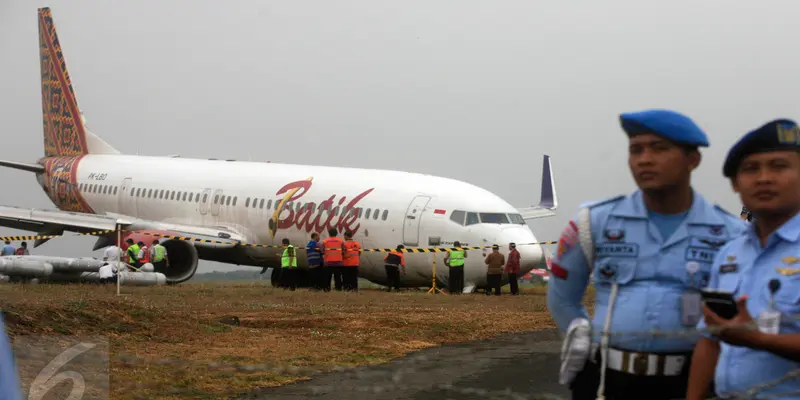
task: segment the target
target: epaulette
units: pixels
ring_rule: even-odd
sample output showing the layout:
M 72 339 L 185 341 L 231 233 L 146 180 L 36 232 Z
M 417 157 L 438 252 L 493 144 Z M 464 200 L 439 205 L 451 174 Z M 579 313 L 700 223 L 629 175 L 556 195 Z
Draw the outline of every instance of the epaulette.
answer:
M 579 209 L 586 208 L 593 208 L 602 205 L 622 200 L 627 196 L 624 195 L 618 195 L 613 197 L 607 198 L 601 200 L 591 201 L 580 204 Z

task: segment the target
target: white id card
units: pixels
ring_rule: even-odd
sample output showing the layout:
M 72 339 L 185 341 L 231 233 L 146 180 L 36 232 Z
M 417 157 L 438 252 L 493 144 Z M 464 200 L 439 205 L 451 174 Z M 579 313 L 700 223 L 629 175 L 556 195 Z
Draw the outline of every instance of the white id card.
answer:
M 700 292 L 688 291 L 681 294 L 680 302 L 681 318 L 683 326 L 689 326 L 693 327 L 697 325 L 702 316 L 702 298 Z
M 780 329 L 780 319 L 781 315 L 780 312 L 773 310 L 766 310 L 759 313 L 757 323 L 759 330 L 764 333 L 769 334 L 778 334 Z

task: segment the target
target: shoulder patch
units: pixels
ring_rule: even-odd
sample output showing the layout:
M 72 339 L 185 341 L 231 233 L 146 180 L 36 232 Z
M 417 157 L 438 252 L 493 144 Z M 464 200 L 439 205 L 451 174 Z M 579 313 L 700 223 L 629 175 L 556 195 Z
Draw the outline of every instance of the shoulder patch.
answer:
M 608 204 L 614 202 L 620 201 L 626 197 L 625 195 L 619 195 L 614 197 L 606 198 L 601 200 L 591 201 L 580 204 L 579 208 L 593 208 L 601 205 Z

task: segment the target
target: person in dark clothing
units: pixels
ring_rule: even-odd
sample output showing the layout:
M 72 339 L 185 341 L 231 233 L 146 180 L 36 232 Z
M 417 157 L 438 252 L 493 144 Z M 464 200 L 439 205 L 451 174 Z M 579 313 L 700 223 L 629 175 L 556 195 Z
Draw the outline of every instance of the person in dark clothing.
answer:
M 510 252 L 509 250 L 508 259 L 505 268 L 505 272 L 507 273 L 509 281 L 511 294 L 514 295 L 519 295 L 518 281 L 518 277 L 520 270 L 520 254 L 516 247 L 515 243 L 511 242 L 509 245 Z
M 501 293 L 501 284 L 503 268 L 505 264 L 505 258 L 503 254 L 499 252 L 499 246 L 495 243 L 492 247 L 492 252 L 486 257 L 485 262 L 487 266 L 487 280 L 486 295 L 491 295 L 491 289 L 494 288 L 495 293 L 498 297 Z
M 319 240 L 319 234 L 315 232 L 311 234 L 311 239 L 306 246 L 307 259 L 312 283 L 312 290 L 325 290 L 325 284 L 324 280 L 326 275 L 323 267 L 322 250 Z M 330 278 L 328 278 L 327 287 L 330 290 Z
M 390 252 L 384 259 L 388 283 L 388 290 L 390 293 L 393 286 L 399 293 L 400 275 L 401 267 L 403 275 L 406 275 L 404 255 L 402 250 L 404 249 L 404 245 L 398 245 L 395 251 Z

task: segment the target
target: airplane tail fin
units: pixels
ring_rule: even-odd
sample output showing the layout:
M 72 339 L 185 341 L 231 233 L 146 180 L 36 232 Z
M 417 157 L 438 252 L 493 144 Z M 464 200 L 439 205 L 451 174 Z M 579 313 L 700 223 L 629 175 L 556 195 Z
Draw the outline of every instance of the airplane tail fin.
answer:
M 558 202 L 554 179 L 552 171 L 552 167 L 549 155 L 544 155 L 543 162 L 541 190 L 540 202 L 537 206 L 517 209 L 525 220 L 539 218 L 554 216 L 558 206 Z
M 78 105 L 56 30 L 50 8 L 46 7 L 38 10 L 42 103 L 45 157 L 74 156 L 89 154 L 120 154 L 120 152 L 92 133 L 86 127 L 84 117 Z

